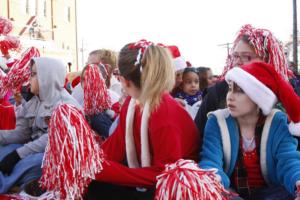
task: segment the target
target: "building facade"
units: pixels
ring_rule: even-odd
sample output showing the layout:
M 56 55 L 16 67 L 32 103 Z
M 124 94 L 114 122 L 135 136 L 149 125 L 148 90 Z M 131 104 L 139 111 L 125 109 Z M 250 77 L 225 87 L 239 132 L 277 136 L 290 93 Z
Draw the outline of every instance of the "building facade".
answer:
M 11 20 L 13 24 L 13 28 L 12 35 L 19 36 L 22 46 L 25 47 L 34 46 L 39 49 L 42 56 L 48 56 L 61 59 L 66 65 L 68 71 L 78 71 L 77 32 L 77 9 L 76 0 L 0 0 L 0 15 Z M 72 63 L 70 68 L 67 63 Z

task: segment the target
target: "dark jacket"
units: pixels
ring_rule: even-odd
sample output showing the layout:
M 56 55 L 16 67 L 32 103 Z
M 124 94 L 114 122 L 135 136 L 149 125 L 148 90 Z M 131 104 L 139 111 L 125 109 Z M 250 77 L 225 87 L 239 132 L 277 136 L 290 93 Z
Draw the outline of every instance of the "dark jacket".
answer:
M 225 108 L 226 104 L 226 97 L 228 90 L 228 86 L 227 82 L 224 80 L 220 82 L 219 82 L 215 85 L 209 88 L 208 87 L 207 93 L 204 97 L 196 116 L 194 120 L 195 123 L 198 128 L 201 135 L 203 135 L 206 122 L 207 122 L 207 114 L 212 111 Z

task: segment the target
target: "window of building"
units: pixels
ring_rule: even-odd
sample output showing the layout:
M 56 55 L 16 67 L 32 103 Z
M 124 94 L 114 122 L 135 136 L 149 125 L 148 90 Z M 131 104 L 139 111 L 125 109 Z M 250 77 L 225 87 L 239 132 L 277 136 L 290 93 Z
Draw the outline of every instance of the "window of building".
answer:
M 47 15 L 47 5 L 46 0 L 44 0 L 44 17 L 48 16 Z
M 71 10 L 70 6 L 66 6 L 65 9 L 64 16 L 65 14 L 65 21 L 67 22 L 71 22 Z
M 71 9 L 72 8 L 68 7 L 68 22 L 71 22 Z
M 26 14 L 28 14 L 32 16 L 36 15 L 36 0 L 26 0 Z
M 26 4 L 27 0 L 20 0 L 20 11 L 22 14 L 26 14 L 26 7 L 27 9 Z
M 39 0 L 38 3 L 38 15 L 41 16 L 46 17 L 47 15 L 47 5 L 46 0 Z

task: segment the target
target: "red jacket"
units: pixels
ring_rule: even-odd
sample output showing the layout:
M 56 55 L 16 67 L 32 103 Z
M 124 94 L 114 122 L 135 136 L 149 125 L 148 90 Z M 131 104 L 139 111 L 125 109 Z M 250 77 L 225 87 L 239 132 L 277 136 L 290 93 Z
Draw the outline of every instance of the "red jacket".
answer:
M 150 153 L 152 158 L 150 167 L 130 168 L 123 164 L 126 159 L 125 140 L 125 135 L 126 115 L 130 99 L 129 97 L 125 102 L 121 110 L 120 117 L 120 121 L 115 131 L 102 145 L 107 160 L 103 165 L 103 169 L 100 173 L 96 175 L 96 180 L 121 185 L 137 187 L 154 187 L 156 183 L 156 176 L 160 174 L 164 169 L 165 164 L 172 163 L 181 158 L 187 159 L 198 160 L 198 151 L 200 144 L 197 129 L 192 119 L 186 111 L 168 94 L 164 94 L 158 108 L 151 115 L 149 119 L 149 139 Z M 134 119 L 133 130 L 134 139 L 138 158 L 140 162 L 141 152 L 140 134 L 141 122 L 141 116 L 140 109 L 136 106 Z

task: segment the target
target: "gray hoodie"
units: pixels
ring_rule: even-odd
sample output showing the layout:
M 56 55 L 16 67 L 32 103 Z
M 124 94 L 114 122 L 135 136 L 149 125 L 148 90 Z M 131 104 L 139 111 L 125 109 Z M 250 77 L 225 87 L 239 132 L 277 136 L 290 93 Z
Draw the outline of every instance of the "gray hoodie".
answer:
M 12 130 L 0 130 L 0 144 L 5 145 L 15 143 L 23 144 L 25 145 L 17 149 L 18 155 L 22 158 L 34 153 L 44 152 L 46 146 L 48 141 L 48 136 L 47 131 L 48 127 L 45 119 L 49 119 L 53 111 L 59 104 L 66 103 L 72 104 L 81 109 L 81 107 L 77 102 L 64 88 L 64 83 L 66 75 L 66 71 L 65 67 L 61 61 L 51 58 L 42 57 L 40 58 L 34 58 L 37 69 L 37 75 L 39 86 L 39 95 L 34 97 L 22 105 L 22 108 L 18 112 L 16 129 Z

